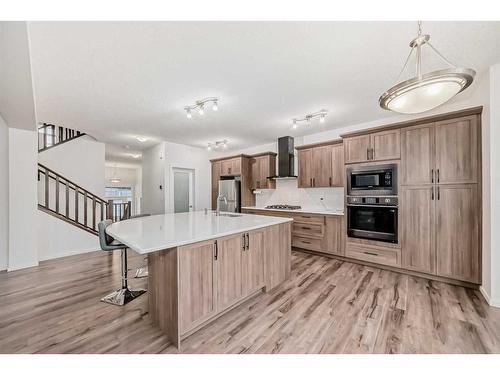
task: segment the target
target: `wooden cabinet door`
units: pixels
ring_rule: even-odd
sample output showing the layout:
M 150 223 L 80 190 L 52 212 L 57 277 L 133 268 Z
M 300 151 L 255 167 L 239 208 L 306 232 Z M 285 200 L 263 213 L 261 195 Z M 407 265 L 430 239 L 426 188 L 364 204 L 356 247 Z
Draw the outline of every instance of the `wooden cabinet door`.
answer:
M 370 135 L 362 135 L 344 139 L 344 157 L 345 163 L 350 163 L 363 162 L 368 161 L 370 145 Z
M 312 147 L 312 174 L 311 176 L 313 180 L 311 185 L 314 187 L 330 187 L 332 178 L 332 163 L 331 146 Z
M 298 151 L 298 165 L 299 169 L 298 174 L 298 188 L 307 188 L 312 187 L 312 149 L 303 149 Z
M 344 159 L 344 155 L 343 144 L 333 145 L 331 148 L 331 166 L 332 170 L 331 175 L 332 175 L 331 182 L 331 186 L 340 187 L 344 186 L 345 176 Z
M 467 185 L 436 185 L 436 243 L 437 265 L 437 275 L 480 284 L 480 246 L 479 217 L 480 211 L 478 199 L 478 188 L 476 183 Z
M 241 158 L 233 158 L 235 159 L 231 159 L 231 174 L 234 175 L 240 175 L 242 170 L 242 162 Z
M 230 176 L 237 175 L 241 174 L 241 158 L 232 158 L 234 159 L 229 159 L 221 161 L 221 175 L 226 176 Z
M 325 216 L 325 235 L 323 240 L 322 249 L 323 252 L 344 256 L 344 232 L 343 221 L 341 216 Z
M 217 240 L 216 245 L 216 258 L 215 262 L 216 272 L 217 310 L 221 311 L 235 302 L 242 296 L 242 274 L 241 266 L 242 242 L 241 235 L 236 235 Z
M 289 278 L 291 273 L 291 223 L 283 223 L 285 224 L 276 225 L 265 228 L 266 233 L 265 240 L 265 249 L 266 263 L 265 267 L 266 271 L 266 291 L 271 290 Z
M 477 183 L 479 174 L 478 139 L 478 124 L 476 115 L 461 118 L 438 122 L 436 123 L 435 136 L 436 170 L 437 175 L 436 178 L 438 183 Z
M 245 245 L 246 243 L 246 249 L 243 245 L 242 260 L 242 295 L 246 296 L 260 289 L 265 286 L 264 262 L 265 262 L 264 238 L 265 230 L 257 230 L 243 234 L 247 238 L 242 240 Z
M 432 123 L 407 128 L 402 130 L 402 152 L 401 159 L 402 170 L 401 175 L 402 185 L 406 185 L 429 184 L 434 183 L 435 171 L 434 148 L 434 124 Z
M 401 200 L 402 214 L 401 222 L 402 224 L 402 262 L 403 268 L 426 273 L 435 273 L 435 209 L 436 196 L 434 191 L 435 187 L 431 185 L 426 185 L 422 186 L 406 186 L 402 188 Z
M 179 317 L 180 331 L 185 332 L 210 316 L 215 310 L 214 275 L 213 263 L 214 261 L 214 241 L 206 241 L 201 243 L 179 247 L 178 251 L 179 261 Z
M 391 130 L 374 133 L 370 135 L 371 152 L 370 159 L 376 161 L 396 159 L 399 159 L 401 155 L 400 150 L 400 137 L 401 133 L 400 129 L 394 129 L 396 130 Z
M 261 179 L 261 172 L 262 158 L 260 157 L 256 157 L 251 160 L 251 188 L 254 189 L 260 189 L 262 184 Z
M 212 162 L 212 173 L 211 178 L 212 190 L 212 209 L 216 209 L 217 204 L 216 202 L 218 194 L 218 183 L 220 178 L 221 172 L 221 162 Z

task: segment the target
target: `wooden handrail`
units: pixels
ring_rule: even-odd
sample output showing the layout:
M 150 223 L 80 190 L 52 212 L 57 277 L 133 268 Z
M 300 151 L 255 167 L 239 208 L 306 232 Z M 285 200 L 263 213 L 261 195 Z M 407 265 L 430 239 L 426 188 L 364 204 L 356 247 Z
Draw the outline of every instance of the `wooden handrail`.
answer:
M 39 136 L 38 141 L 38 151 L 41 152 L 45 151 L 51 148 L 70 141 L 80 137 L 87 134 L 76 130 L 55 125 L 51 124 L 43 123 L 38 128 L 38 132 Z M 46 129 L 53 129 L 50 133 Z M 49 140 L 53 141 L 49 144 Z
M 38 166 L 38 179 L 40 182 L 40 176 L 44 174 L 44 181 L 43 202 L 39 202 L 38 208 L 46 212 L 93 234 L 97 234 L 97 223 L 105 219 L 110 219 L 114 221 L 120 221 L 130 218 L 131 208 L 131 202 L 122 203 L 103 199 L 49 168 L 39 163 Z M 55 189 L 51 195 L 50 181 L 55 181 Z M 83 205 L 83 216 L 80 220 L 80 204 Z M 74 208 L 70 211 L 70 200 L 74 199 Z M 64 198 L 62 207 L 60 207 L 61 190 Z M 74 197 L 70 198 L 70 191 L 74 192 Z M 79 201 L 81 197 L 84 201 Z M 89 210 L 89 202 L 90 204 L 90 213 Z M 53 203 L 50 199 L 54 199 Z

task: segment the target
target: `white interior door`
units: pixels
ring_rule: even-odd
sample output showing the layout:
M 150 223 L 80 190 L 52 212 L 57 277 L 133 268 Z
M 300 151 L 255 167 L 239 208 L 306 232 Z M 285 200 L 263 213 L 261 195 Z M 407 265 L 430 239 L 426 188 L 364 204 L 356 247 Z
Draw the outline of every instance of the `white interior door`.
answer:
M 177 213 L 193 211 L 194 209 L 194 170 L 190 169 L 173 168 L 173 194 L 174 212 Z

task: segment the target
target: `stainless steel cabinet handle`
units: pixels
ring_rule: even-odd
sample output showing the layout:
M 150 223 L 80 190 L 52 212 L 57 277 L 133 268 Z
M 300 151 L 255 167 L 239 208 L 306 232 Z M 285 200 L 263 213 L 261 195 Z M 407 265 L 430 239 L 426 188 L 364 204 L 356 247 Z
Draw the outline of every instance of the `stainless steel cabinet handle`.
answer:
M 439 169 L 437 169 L 437 183 L 441 182 L 440 181 L 440 176 Z
M 374 160 L 374 148 L 371 148 L 371 160 Z
M 378 256 L 379 254 L 371 252 L 365 251 L 364 250 L 364 254 L 375 256 Z
M 371 149 L 367 148 L 367 160 L 370 160 L 370 150 Z
M 440 188 L 441 187 L 437 186 L 437 200 L 440 200 Z
M 242 234 L 242 246 L 244 252 L 246 248 L 246 245 L 245 234 Z
M 312 229 L 310 227 L 306 227 L 302 226 L 301 229 L 310 230 Z
M 434 169 L 431 169 L 431 183 L 434 183 Z
M 434 200 L 434 185 L 431 189 L 431 200 Z
M 249 250 L 249 235 L 250 234 L 246 233 L 246 237 L 247 241 L 246 240 L 247 246 L 246 244 L 246 249 Z
M 329 180 L 329 186 L 332 186 L 332 178 L 330 175 Z
M 214 257 L 216 261 L 218 258 L 218 244 L 217 240 L 215 240 L 214 247 Z
M 315 185 L 315 178 L 313 178 L 313 188 Z
M 303 240 L 300 242 L 307 244 L 311 244 L 311 242 Z
M 313 180 L 314 179 L 310 178 L 310 185 L 312 188 L 313 184 Z

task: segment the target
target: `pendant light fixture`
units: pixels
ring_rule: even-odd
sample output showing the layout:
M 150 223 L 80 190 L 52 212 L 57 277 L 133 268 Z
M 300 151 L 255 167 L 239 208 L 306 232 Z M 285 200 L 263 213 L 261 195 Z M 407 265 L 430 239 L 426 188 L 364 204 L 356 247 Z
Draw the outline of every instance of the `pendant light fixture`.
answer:
M 438 51 L 433 46 L 429 41 L 430 35 L 421 33 L 421 23 L 419 20 L 418 25 L 418 36 L 410 42 L 411 50 L 399 75 L 398 80 L 405 69 L 413 52 L 416 51 L 416 73 L 415 77 L 397 84 L 382 94 L 379 101 L 381 108 L 404 114 L 414 114 L 428 111 L 445 103 L 453 97 L 468 87 L 472 82 L 476 72 L 473 69 L 456 67 Z M 422 47 L 427 44 L 436 54 L 450 66 L 449 68 L 422 74 Z

